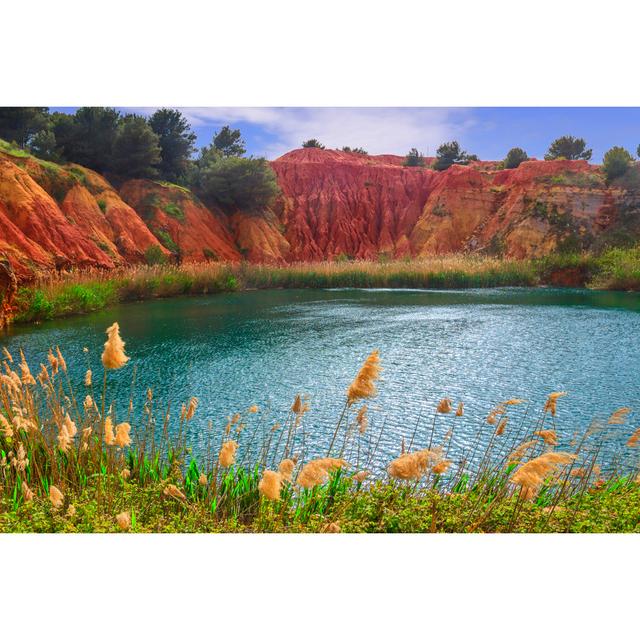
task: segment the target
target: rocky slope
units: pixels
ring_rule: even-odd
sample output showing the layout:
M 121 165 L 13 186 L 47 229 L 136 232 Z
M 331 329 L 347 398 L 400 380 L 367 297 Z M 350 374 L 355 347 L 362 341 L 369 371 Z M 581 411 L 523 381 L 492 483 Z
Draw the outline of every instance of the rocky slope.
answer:
M 0 153 L 0 256 L 6 256 L 19 279 L 25 280 L 42 272 L 77 266 L 107 269 L 166 258 L 180 261 L 243 260 L 278 264 L 345 257 L 369 259 L 483 251 L 516 258 L 540 256 L 554 251 L 597 247 L 609 239 L 628 236 L 629 220 L 637 218 L 640 179 L 636 167 L 633 180 L 613 186 L 606 185 L 599 167 L 580 161 L 529 161 L 512 170 L 502 170 L 497 162 L 476 162 L 469 166 L 455 166 L 441 173 L 422 167 L 403 167 L 403 157 L 390 155 L 372 156 L 318 149 L 303 149 L 290 152 L 271 163 L 283 192 L 271 210 L 255 216 L 240 211 L 230 216 L 206 206 L 187 189 L 158 181 L 130 180 L 117 189 L 101 176 L 78 165 L 58 165 L 21 154 Z

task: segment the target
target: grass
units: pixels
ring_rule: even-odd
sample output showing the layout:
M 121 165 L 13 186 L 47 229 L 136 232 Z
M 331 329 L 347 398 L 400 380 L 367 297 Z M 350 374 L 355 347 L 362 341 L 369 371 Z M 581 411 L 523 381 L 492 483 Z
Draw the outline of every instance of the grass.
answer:
M 444 289 L 555 284 L 555 275 L 570 272 L 582 283 L 599 289 L 640 290 L 640 248 L 609 250 L 599 256 L 587 254 L 557 255 L 535 260 L 506 260 L 486 257 L 450 256 L 408 261 L 349 261 L 293 264 L 281 267 L 243 263 L 237 264 L 211 262 L 178 266 L 163 264 L 164 256 L 157 249 L 147 257 L 151 266 L 141 266 L 107 272 L 95 270 L 80 271 L 65 275 L 47 277 L 20 289 L 16 302 L 15 322 L 24 323 L 95 311 L 122 302 L 180 295 L 198 295 L 249 289 L 358 287 L 365 288 L 427 288 Z
M 0 532 L 623 532 L 640 531 L 640 493 L 636 464 L 620 465 L 624 450 L 605 458 L 602 446 L 615 432 L 629 441 L 621 448 L 631 452 L 640 438 L 626 423 L 629 411 L 625 407 L 612 415 L 606 424 L 593 425 L 571 443 L 559 442 L 554 408 L 561 395 L 553 394 L 539 412 L 525 401 L 502 401 L 488 417 L 479 416 L 474 445 L 458 443 L 455 424 L 463 408 L 443 399 L 415 429 L 410 443 L 398 442 L 398 456 L 391 459 L 377 451 L 385 427 L 367 423 L 367 405 L 376 394 L 379 370 L 378 352 L 371 353 L 347 390 L 344 404 L 326 452 L 308 449 L 307 403 L 298 396 L 279 423 L 266 423 L 260 407 L 252 406 L 231 416 L 224 427 L 197 422 L 202 409 L 195 398 L 186 399 L 180 411 L 158 406 L 150 388 L 138 412 L 133 383 L 128 407 L 119 407 L 110 394 L 111 368 L 130 367 L 114 324 L 102 360 L 109 368 L 85 375 L 85 391 L 79 394 L 79 381 L 71 381 L 62 352 L 51 350 L 35 379 L 25 358 L 3 350 L 3 373 L 0 379 Z M 442 439 L 436 426 L 450 429 Z M 194 454 L 194 441 L 201 443 Z

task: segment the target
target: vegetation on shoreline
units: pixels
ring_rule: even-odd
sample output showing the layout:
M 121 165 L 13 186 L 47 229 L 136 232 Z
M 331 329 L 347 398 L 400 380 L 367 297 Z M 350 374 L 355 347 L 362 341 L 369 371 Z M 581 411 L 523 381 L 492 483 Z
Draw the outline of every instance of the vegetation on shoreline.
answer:
M 458 445 L 455 426 L 465 410 L 464 403 L 444 397 L 424 420 L 416 423 L 410 442 L 398 442 L 397 455 L 389 459 L 377 450 L 386 424 L 368 424 L 368 402 L 376 395 L 381 363 L 377 350 L 369 355 L 345 392 L 344 405 L 326 452 L 309 451 L 308 399 L 297 396 L 281 422 L 266 423 L 259 407 L 254 405 L 229 417 L 226 425 L 196 426 L 199 409 L 197 398 L 186 399 L 179 412 L 156 404 L 152 388 L 146 391 L 142 412 L 134 411 L 135 384 L 127 409 L 117 405 L 109 395 L 112 370 L 124 368 L 129 362 L 117 323 L 109 327 L 102 357 L 103 370 L 85 373 L 83 394 L 69 376 L 66 362 L 59 348 L 52 349 L 35 377 L 24 356 L 3 350 L 0 383 L 0 531 L 9 532 L 117 532 L 251 531 L 314 532 L 537 532 L 638 531 L 640 527 L 640 492 L 636 466 L 622 463 L 623 451 L 605 459 L 602 447 L 615 431 L 627 441 L 623 447 L 632 452 L 640 440 L 640 431 L 626 425 L 631 410 L 623 406 L 603 422 L 595 422 L 569 443 L 559 434 L 555 410 L 565 393 L 552 392 L 538 415 L 525 399 L 513 398 L 500 402 L 480 423 L 474 444 Z M 202 445 L 193 453 L 194 434 Z
M 52 276 L 19 289 L 15 322 L 24 323 L 96 311 L 117 303 L 183 295 L 198 295 L 249 289 L 358 287 L 365 288 L 426 288 L 443 289 L 562 284 L 558 277 L 567 274 L 577 280 L 576 286 L 584 285 L 601 289 L 640 291 L 640 248 L 628 249 L 613 249 L 597 256 L 587 254 L 551 256 L 536 260 L 505 260 L 496 258 L 455 255 L 408 261 L 341 261 L 274 266 L 244 263 L 232 264 L 213 262 L 178 266 L 160 265 L 129 268 L 112 272 L 80 271 L 68 275 Z

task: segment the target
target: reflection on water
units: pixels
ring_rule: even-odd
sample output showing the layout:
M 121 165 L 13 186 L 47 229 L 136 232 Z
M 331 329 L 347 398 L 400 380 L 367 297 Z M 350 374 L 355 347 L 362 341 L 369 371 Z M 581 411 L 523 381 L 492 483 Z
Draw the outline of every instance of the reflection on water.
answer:
M 370 404 L 373 427 L 387 421 L 380 447 L 383 459 L 398 453 L 402 437 L 409 439 L 420 413 L 423 417 L 417 443 L 424 446 L 436 402 L 444 395 L 466 402 L 465 416 L 456 422 L 455 448 L 458 452 L 472 444 L 482 420 L 497 401 L 519 396 L 531 400 L 527 421 L 537 415 L 547 393 L 557 390 L 569 391 L 558 403 L 557 428 L 566 444 L 575 431 L 583 432 L 595 415 L 605 417 L 620 406 L 640 407 L 640 296 L 635 294 L 545 289 L 502 289 L 454 291 L 384 290 L 265 291 L 167 300 L 125 305 L 85 317 L 50 322 L 38 327 L 16 327 L 0 343 L 17 352 L 20 347 L 34 364 L 44 358 L 49 345 L 60 344 L 79 388 L 85 368 L 101 371 L 99 360 L 106 326 L 117 319 L 133 361 L 122 370 L 111 374 L 119 413 L 127 408 L 134 365 L 138 401 L 147 387 L 153 387 L 159 406 L 176 406 L 193 394 L 201 400 L 192 431 L 194 446 L 201 446 L 208 419 L 221 429 L 227 416 L 254 403 L 260 405 L 265 426 L 283 417 L 297 392 L 310 394 L 312 410 L 305 417 L 308 444 L 319 452 L 325 447 L 344 402 L 344 392 L 366 355 L 375 348 L 380 349 L 384 369 L 379 396 Z M 632 422 L 609 435 L 606 447 L 625 441 L 636 422 Z M 451 415 L 435 421 L 438 439 L 451 427 Z M 527 410 L 525 404 L 514 410 L 514 424 L 518 422 Z

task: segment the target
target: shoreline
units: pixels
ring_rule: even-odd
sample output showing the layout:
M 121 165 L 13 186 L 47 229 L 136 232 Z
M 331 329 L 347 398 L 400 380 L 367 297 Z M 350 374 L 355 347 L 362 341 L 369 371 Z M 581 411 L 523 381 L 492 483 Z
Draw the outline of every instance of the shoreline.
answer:
M 37 323 L 47 320 L 91 313 L 122 303 L 193 295 L 197 296 L 228 292 L 295 289 L 393 289 L 456 290 L 515 287 L 530 288 L 562 288 L 619 291 L 640 291 L 640 249 L 615 249 L 598 256 L 588 254 L 551 256 L 532 260 L 509 260 L 487 257 L 455 255 L 407 261 L 377 262 L 370 261 L 299 263 L 283 266 L 243 263 L 189 263 L 180 265 L 135 266 L 108 272 L 91 270 L 47 277 L 19 288 L 13 304 L 13 324 L 20 325 Z

